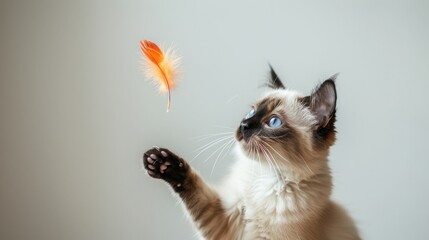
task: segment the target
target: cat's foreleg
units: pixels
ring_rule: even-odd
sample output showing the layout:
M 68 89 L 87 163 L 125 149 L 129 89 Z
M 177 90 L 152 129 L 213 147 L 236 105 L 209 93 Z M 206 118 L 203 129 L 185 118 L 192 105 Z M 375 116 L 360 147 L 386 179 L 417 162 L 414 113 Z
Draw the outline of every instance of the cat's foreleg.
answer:
M 191 167 L 186 161 L 170 151 L 164 148 L 155 147 L 144 153 L 143 161 L 144 166 L 150 176 L 154 178 L 160 178 L 167 182 L 182 199 L 194 222 L 202 234 L 206 239 L 237 239 L 237 228 L 240 223 L 239 215 L 235 213 L 227 213 L 223 206 L 220 198 L 217 192 L 208 185 L 204 181 Z

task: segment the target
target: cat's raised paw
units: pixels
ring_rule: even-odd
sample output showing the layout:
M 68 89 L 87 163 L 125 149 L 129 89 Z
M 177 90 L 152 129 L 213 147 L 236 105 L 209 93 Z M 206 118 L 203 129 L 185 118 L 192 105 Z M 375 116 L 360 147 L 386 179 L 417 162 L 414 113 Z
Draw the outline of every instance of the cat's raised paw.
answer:
M 147 171 L 148 175 L 154 178 L 159 178 L 164 180 L 170 184 L 176 190 L 180 190 L 183 186 L 184 181 L 187 176 L 189 168 L 187 163 L 181 158 L 167 149 L 157 147 L 153 147 L 153 148 L 145 152 L 143 156 L 143 162 L 144 166 Z

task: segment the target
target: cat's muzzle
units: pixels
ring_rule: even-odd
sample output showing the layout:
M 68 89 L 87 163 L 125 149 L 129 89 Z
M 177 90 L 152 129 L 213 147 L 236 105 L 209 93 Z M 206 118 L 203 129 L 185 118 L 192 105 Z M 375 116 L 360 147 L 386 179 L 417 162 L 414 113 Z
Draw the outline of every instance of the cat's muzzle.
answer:
M 257 129 L 254 127 L 252 123 L 246 120 L 243 120 L 240 124 L 239 128 L 237 130 L 236 137 L 238 141 L 244 140 L 246 143 L 249 142 L 250 138 L 254 135 Z

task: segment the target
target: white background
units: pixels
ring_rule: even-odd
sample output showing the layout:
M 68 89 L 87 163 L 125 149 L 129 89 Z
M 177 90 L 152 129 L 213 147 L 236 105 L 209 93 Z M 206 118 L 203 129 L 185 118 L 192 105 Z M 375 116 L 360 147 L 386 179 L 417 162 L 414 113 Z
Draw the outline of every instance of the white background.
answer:
M 307 94 L 320 81 L 338 72 L 338 141 L 330 153 L 335 185 L 334 198 L 347 207 L 359 226 L 364 239 L 375 240 L 429 239 L 428 148 L 429 109 L 426 95 L 429 85 L 429 4 L 425 1 L 256 1 L 141 1 L 1 1 L 0 6 L 0 213 L 0 239 L 66 240 L 70 239 L 193 239 L 194 230 L 166 185 L 147 176 L 142 169 L 141 158 L 143 152 L 155 144 L 169 148 L 189 160 L 196 155 L 195 149 L 212 140 L 197 141 L 195 137 L 234 129 L 251 105 L 265 90 L 259 87 L 266 78 L 270 61 L 288 87 Z M 171 113 L 165 113 L 166 96 L 157 94 L 153 86 L 146 82 L 139 68 L 140 55 L 138 41 L 144 38 L 167 45 L 173 44 L 183 58 L 181 83 L 173 94 Z M 191 163 L 211 184 L 219 181 L 233 161 L 231 156 L 219 159 L 211 175 L 215 158 L 204 161 L 217 147 L 213 147 Z

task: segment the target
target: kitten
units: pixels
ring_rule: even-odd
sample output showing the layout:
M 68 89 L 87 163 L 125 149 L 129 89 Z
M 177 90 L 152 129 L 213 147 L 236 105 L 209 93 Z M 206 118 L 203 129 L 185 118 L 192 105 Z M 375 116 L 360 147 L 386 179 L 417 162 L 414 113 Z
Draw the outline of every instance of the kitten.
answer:
M 273 90 L 257 102 L 241 122 L 235 134 L 238 159 L 231 174 L 220 188 L 216 189 L 208 185 L 185 160 L 165 148 L 154 147 L 144 154 L 144 165 L 150 177 L 164 179 L 181 198 L 202 237 L 209 240 L 230 239 L 246 239 L 355 240 L 361 239 L 352 220 L 343 208 L 330 200 L 332 181 L 327 159 L 330 147 L 335 143 L 336 98 L 335 76 L 325 81 L 315 89 L 311 95 L 305 96 L 287 89 L 271 67 L 271 77 L 268 84 Z

